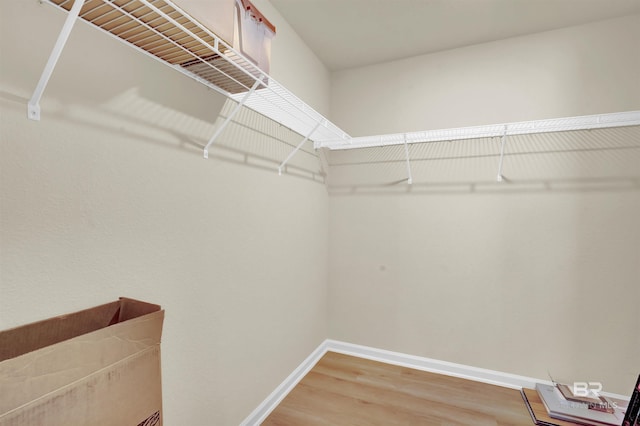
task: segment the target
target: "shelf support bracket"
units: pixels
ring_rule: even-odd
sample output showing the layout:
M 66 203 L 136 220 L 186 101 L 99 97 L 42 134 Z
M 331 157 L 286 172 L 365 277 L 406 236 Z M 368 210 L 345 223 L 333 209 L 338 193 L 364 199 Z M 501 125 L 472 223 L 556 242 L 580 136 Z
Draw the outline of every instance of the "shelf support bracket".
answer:
M 46 87 L 70 34 L 73 27 L 86 0 L 75 0 L 73 5 L 67 16 L 63 26 L 38 83 L 34 92 L 28 103 L 28 118 L 36 121 L 40 121 L 40 101 Z
M 503 134 L 501 138 L 501 147 L 499 164 L 497 177 L 496 180 L 498 182 L 502 182 L 504 179 L 503 172 L 503 168 L 504 152 L 506 139 L 507 129 L 507 125 L 505 125 L 504 128 Z
M 219 128 L 215 132 L 210 139 L 204 149 L 204 158 L 207 159 L 208 157 L 208 149 L 215 141 L 222 132 L 239 111 L 256 89 L 261 82 L 258 78 L 251 88 L 243 97 L 233 110 L 226 118 Z
M 281 177 L 282 174 L 282 170 L 290 160 L 301 148 L 309 139 L 322 123 L 322 121 L 318 121 L 318 122 L 308 135 L 301 141 L 298 145 L 287 157 L 280 165 L 278 168 L 278 173 Z
M 409 152 L 406 133 L 404 136 L 404 147 L 406 160 L 406 164 L 408 179 L 407 181 L 410 186 L 413 182 L 410 161 Z

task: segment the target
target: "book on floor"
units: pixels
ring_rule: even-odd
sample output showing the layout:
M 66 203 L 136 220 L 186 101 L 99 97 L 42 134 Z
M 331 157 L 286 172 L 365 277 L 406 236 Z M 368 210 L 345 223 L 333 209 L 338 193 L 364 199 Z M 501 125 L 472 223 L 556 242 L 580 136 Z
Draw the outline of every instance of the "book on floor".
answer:
M 603 396 L 598 394 L 589 394 L 589 396 L 576 395 L 571 387 L 565 384 L 556 384 L 556 386 L 560 392 L 567 401 L 570 401 L 587 404 L 589 409 L 592 409 L 605 412 L 612 413 L 614 412 L 614 406 L 610 400 Z
M 536 389 L 550 417 L 561 420 L 563 420 L 590 426 L 619 426 L 622 424 L 624 417 L 623 411 L 612 404 L 613 412 L 608 412 L 589 408 L 589 403 L 569 400 L 564 397 L 562 393 L 555 385 L 536 384 Z

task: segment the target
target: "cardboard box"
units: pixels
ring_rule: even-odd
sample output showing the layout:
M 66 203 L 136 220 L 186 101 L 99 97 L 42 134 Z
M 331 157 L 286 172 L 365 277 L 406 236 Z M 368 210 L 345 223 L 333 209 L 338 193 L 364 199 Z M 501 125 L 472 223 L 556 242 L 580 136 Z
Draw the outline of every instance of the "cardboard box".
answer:
M 162 425 L 162 405 L 160 345 L 164 312 L 160 306 L 121 297 L 118 301 L 0 332 L 0 426 L 35 425 L 58 426 L 93 425 L 141 425 L 148 426 Z

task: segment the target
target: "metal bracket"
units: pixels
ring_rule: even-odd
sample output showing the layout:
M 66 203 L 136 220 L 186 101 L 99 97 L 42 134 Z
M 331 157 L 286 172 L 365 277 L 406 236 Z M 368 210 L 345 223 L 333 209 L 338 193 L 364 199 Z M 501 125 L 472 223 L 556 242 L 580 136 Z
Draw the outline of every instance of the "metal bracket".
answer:
M 309 133 L 287 157 L 280 165 L 278 168 L 278 173 L 281 177 L 282 173 L 282 170 L 284 167 L 288 162 L 297 152 L 309 139 L 322 123 L 322 121 L 318 121 L 318 122 L 311 132 Z
M 249 91 L 245 94 L 241 100 L 236 106 L 229 116 L 225 120 L 212 136 L 207 144 L 204 149 L 204 158 L 207 159 L 208 157 L 208 149 L 222 132 L 228 124 L 235 116 L 253 93 L 261 82 L 258 78 Z
M 40 121 L 40 101 L 46 87 L 70 34 L 74 24 L 78 17 L 85 0 L 75 0 L 73 5 L 67 16 L 63 26 L 38 83 L 34 92 L 28 103 L 28 118 L 36 121 Z
M 407 181 L 410 186 L 413 182 L 411 169 L 410 162 L 408 146 L 407 140 L 407 136 L 405 133 L 404 138 L 404 147 L 406 159 L 406 165 L 407 169 L 408 181 Z
M 497 182 L 501 182 L 505 179 L 502 173 L 503 169 L 503 165 L 504 153 L 506 139 L 507 129 L 507 125 L 505 125 L 504 128 L 503 134 L 501 138 L 501 147 L 499 165 L 498 172 L 496 180 Z

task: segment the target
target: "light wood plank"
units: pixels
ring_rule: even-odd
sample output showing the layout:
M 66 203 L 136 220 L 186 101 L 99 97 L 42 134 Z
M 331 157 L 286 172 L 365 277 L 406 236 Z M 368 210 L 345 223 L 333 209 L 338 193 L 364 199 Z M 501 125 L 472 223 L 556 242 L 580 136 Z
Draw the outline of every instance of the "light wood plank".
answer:
M 382 363 L 336 353 L 328 352 L 287 396 L 267 418 L 263 425 L 465 425 L 489 426 L 508 425 L 514 426 L 521 425 L 531 426 L 533 422 L 519 391 L 472 381 Z

